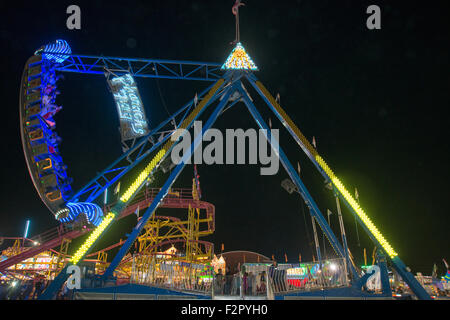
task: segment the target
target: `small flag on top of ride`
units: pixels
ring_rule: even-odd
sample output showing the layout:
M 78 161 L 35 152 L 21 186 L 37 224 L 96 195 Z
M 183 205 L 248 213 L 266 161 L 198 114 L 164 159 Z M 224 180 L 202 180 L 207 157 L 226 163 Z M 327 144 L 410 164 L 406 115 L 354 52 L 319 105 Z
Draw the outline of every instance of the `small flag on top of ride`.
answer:
M 359 200 L 359 196 L 356 186 L 355 188 L 355 197 L 357 201 Z
M 116 187 L 114 191 L 114 194 L 118 194 L 120 191 L 120 180 Z
M 287 254 L 285 252 L 284 256 L 285 254 L 285 261 L 287 264 L 288 261 Z
M 232 8 L 232 12 L 236 19 L 236 35 L 234 43 L 239 43 L 240 41 L 239 21 L 239 7 L 242 6 L 246 5 L 239 0 L 236 0 L 235 3 Z
M 224 249 L 224 243 L 222 243 L 221 246 L 221 250 L 223 253 Z
M 313 135 L 312 142 L 312 143 L 315 149 L 317 149 L 315 137 Z
M 301 263 L 301 254 L 299 252 L 299 263 Z
M 196 92 L 194 99 L 194 106 L 196 107 L 198 103 L 198 97 Z
M 139 204 L 138 206 L 134 213 L 137 217 L 138 219 L 139 217 Z
M 238 15 L 238 11 L 240 6 L 242 6 L 246 5 L 239 0 L 236 0 L 234 6 L 233 4 L 232 11 L 233 15 L 237 16 Z

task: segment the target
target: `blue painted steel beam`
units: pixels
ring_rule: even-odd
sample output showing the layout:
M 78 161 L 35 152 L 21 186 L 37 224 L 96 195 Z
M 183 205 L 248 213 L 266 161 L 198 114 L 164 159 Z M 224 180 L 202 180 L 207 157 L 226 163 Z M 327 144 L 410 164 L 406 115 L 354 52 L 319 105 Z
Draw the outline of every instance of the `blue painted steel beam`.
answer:
M 411 272 L 409 271 L 407 267 L 399 257 L 400 256 L 395 256 L 395 257 L 391 259 L 394 268 L 400 275 L 417 297 L 422 300 L 431 300 L 431 297 L 421 285 Z
M 179 164 L 175 167 L 163 186 L 153 200 L 138 223 L 133 229 L 126 241 L 122 246 L 117 254 L 103 275 L 103 279 L 105 280 L 112 276 L 114 271 L 122 260 L 136 239 L 151 216 L 164 198 L 175 181 L 185 166 L 186 163 L 202 141 L 204 133 L 213 125 L 225 106 L 232 92 L 237 88 L 233 85 L 227 88 L 222 99 L 203 127 L 201 133 L 197 135 L 188 151 L 183 156 Z M 216 95 L 209 103 L 213 103 L 220 96 Z
M 278 156 L 288 174 L 297 187 L 299 192 L 309 208 L 309 212 L 313 215 L 323 231 L 327 236 L 335 251 L 343 257 L 345 257 L 344 251 L 315 202 L 288 159 L 284 152 L 275 139 L 276 147 L 278 144 Z M 272 146 L 274 151 L 276 150 L 272 144 L 270 129 L 246 93 L 243 89 L 239 89 L 242 95 L 244 101 L 250 113 L 260 128 L 265 130 L 265 136 L 267 140 Z M 351 264 L 351 269 L 354 279 L 359 279 L 357 272 Z
M 70 276 L 66 273 L 67 267 L 68 269 L 69 263 L 55 278 L 39 299 L 45 300 L 53 298 L 64 282 Z M 218 91 L 207 103 L 204 107 L 192 120 L 185 129 L 189 129 L 193 123 L 203 112 L 219 95 L 222 95 L 222 90 L 221 92 L 220 87 Z M 116 218 L 118 215 L 134 197 L 136 195 L 136 191 L 130 198 L 127 203 L 118 202 L 111 211 L 116 212 Z M 104 234 L 110 227 L 112 223 L 111 223 L 104 229 L 102 234 Z M 92 245 L 91 247 L 96 244 L 94 243 L 102 236 L 100 235 L 97 239 Z M 169 154 L 175 144 L 171 148 L 167 153 Z M 88 254 L 89 250 L 84 254 L 84 255 Z M 82 260 L 84 256 L 79 259 Z M 215 85 L 213 85 L 209 88 L 211 88 Z
M 220 70 L 221 64 L 204 62 L 188 61 L 153 59 L 137 58 L 109 57 L 72 54 L 68 55 L 60 54 L 68 57 L 61 64 L 57 65 L 56 70 L 63 72 L 70 72 L 90 74 L 104 75 L 106 69 L 109 69 L 118 75 L 128 73 L 135 77 L 166 79 L 188 80 L 211 81 L 216 81 L 222 77 L 223 72 Z
M 193 124 L 207 108 L 217 97 L 223 94 L 224 85 L 225 81 L 218 87 L 216 92 L 213 97 L 206 101 L 205 105 L 203 107 L 195 116 L 186 126 L 187 131 Z M 133 194 L 126 203 L 119 202 L 115 207 L 110 210 L 116 213 L 120 213 L 125 207 L 134 197 L 141 189 L 144 185 L 143 183 Z M 170 147 L 160 161 L 161 162 L 165 160 L 165 159 L 170 153 L 175 146 L 179 141 L 178 140 Z M 186 113 L 181 121 L 189 114 Z M 169 135 L 162 141 L 162 142 L 168 139 Z M 151 174 L 158 168 L 154 168 Z M 138 160 L 134 160 L 135 163 Z M 212 86 L 216 85 L 217 81 L 216 83 Z M 146 153 L 145 157 L 148 154 Z M 143 158 L 144 156 L 140 157 Z
M 192 99 L 169 118 L 164 121 L 160 124 L 147 135 L 141 138 L 132 148 L 122 155 L 83 187 L 68 201 L 71 202 L 78 202 L 81 196 L 95 188 L 94 192 L 91 192 L 85 202 L 92 202 L 101 195 L 104 191 L 106 189 L 120 179 L 124 175 L 132 169 L 158 146 L 162 143 L 158 143 L 154 146 L 142 154 L 141 154 L 149 142 L 150 137 L 153 135 L 166 125 L 173 119 L 174 119 L 184 111 L 186 112 L 181 119 L 180 124 L 186 116 L 190 107 L 193 105 L 194 99 Z M 118 173 L 105 184 L 100 184 L 101 179 L 105 174 L 119 171 L 120 168 L 116 168 L 121 161 L 129 157 L 136 152 L 139 148 L 143 148 L 139 152 L 137 158 L 128 165 L 126 166 L 120 165 L 124 169 Z M 214 83 L 198 95 L 198 99 L 201 99 L 214 85 Z M 96 189 L 94 185 L 98 187 Z
M 48 286 L 45 290 L 41 295 L 37 297 L 37 300 L 53 300 L 60 289 L 63 285 L 65 281 L 69 278 L 70 274 L 66 273 L 69 266 L 69 264 L 67 264 L 54 279 Z
M 189 129 L 200 115 L 204 112 L 215 99 L 223 94 L 222 90 L 224 85 L 225 80 L 218 88 L 212 98 L 206 100 L 204 105 L 202 109 L 194 116 L 186 126 L 186 130 L 190 130 Z M 144 185 L 143 182 L 140 187 L 135 191 L 125 203 L 120 201 L 113 207 L 110 211 L 115 214 L 116 217 L 118 217 L 120 213 L 133 199 L 139 191 Z M 160 161 L 162 162 L 169 155 L 171 151 L 174 147 L 179 141 L 178 139 L 169 149 Z M 110 224 L 103 230 L 102 235 L 110 228 L 111 224 Z M 157 168 L 155 168 L 148 174 L 152 174 Z M 81 259 L 85 256 L 79 258 L 79 260 L 83 260 Z M 86 254 L 90 251 L 88 250 L 85 254 Z M 97 240 L 100 238 L 98 236 Z M 94 242 L 93 246 L 96 243 Z
M 389 280 L 388 269 L 387 270 L 386 258 L 384 254 L 381 250 L 378 249 L 377 256 L 377 263 L 380 269 L 380 276 L 382 288 L 382 292 L 387 296 L 393 297 L 392 296 L 392 292 Z
M 277 117 L 294 139 L 299 145 L 316 168 L 322 175 L 327 182 L 331 182 L 331 180 L 328 176 L 318 164 L 315 159 L 313 155 L 311 155 L 307 148 L 303 144 L 300 139 L 295 133 L 287 124 L 286 120 L 279 114 L 275 108 L 271 103 L 265 96 L 258 86 L 256 85 L 256 81 L 258 80 L 254 74 L 248 74 L 246 77 L 255 90 L 256 90 L 263 100 Z

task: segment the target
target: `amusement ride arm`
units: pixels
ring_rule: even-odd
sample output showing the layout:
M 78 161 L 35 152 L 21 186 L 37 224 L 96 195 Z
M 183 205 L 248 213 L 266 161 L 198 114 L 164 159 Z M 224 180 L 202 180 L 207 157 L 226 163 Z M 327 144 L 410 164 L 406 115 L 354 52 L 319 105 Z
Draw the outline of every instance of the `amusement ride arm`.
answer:
M 324 160 L 313 147 L 279 104 L 259 80 L 252 74 L 246 77 L 255 89 L 278 118 L 326 180 L 331 183 L 337 195 L 341 198 L 352 213 L 356 216 L 358 221 L 365 230 L 369 236 L 377 245 L 391 260 L 395 268 L 407 283 L 419 299 L 431 299 L 429 295 L 412 274 L 408 271 L 406 267 L 392 247 L 364 211 L 327 164 Z

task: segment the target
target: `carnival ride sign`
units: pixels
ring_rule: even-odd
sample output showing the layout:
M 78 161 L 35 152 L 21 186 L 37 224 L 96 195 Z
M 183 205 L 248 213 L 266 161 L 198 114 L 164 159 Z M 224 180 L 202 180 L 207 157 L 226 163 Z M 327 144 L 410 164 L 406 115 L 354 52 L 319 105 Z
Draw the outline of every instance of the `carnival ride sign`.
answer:
M 143 105 L 139 94 L 137 86 L 133 78 L 130 74 L 126 74 L 126 75 L 115 77 L 108 81 L 114 97 L 116 104 L 120 122 L 120 129 L 123 142 L 124 141 L 136 138 L 148 134 L 148 126 L 144 111 Z

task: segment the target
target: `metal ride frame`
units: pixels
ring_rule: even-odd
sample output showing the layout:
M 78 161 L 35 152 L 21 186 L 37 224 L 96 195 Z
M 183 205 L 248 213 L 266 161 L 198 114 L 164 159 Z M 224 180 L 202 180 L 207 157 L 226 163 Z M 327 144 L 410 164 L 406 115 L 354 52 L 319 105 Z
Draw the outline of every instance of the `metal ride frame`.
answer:
M 118 75 L 127 73 L 135 77 L 167 79 L 188 80 L 215 81 L 221 78 L 220 64 L 200 62 L 153 59 L 123 58 L 82 55 L 76 55 L 72 54 L 59 66 L 55 69 L 62 72 L 69 72 L 104 75 L 105 70 L 113 70 Z
M 111 223 L 124 209 L 146 182 L 148 178 L 161 164 L 181 137 L 177 136 L 170 140 L 174 133 L 172 126 L 172 132 L 156 143 L 154 136 L 161 134 L 171 121 L 178 118 L 176 127 L 187 130 L 191 128 L 195 120 L 214 102 L 219 102 L 210 115 L 200 134 L 193 141 L 191 147 L 172 171 L 170 175 L 118 252 L 103 275 L 104 280 L 110 278 L 150 218 L 166 196 L 187 162 L 200 143 L 206 131 L 211 127 L 227 106 L 228 102 L 230 107 L 240 101 L 244 103 L 259 127 L 266 130 L 265 135 L 274 150 L 278 150 L 279 158 L 309 209 L 310 214 L 316 220 L 335 251 L 346 260 L 355 283 L 360 279 L 357 272 L 349 260 L 346 238 L 343 238 L 344 248 L 340 243 L 332 231 L 325 218 L 285 154 L 281 148 L 277 148 L 278 142 L 272 137 L 268 126 L 260 114 L 242 81 L 246 80 L 281 122 L 332 188 L 336 197 L 342 200 L 378 248 L 380 265 L 385 265 L 385 258 L 390 259 L 393 266 L 419 299 L 430 299 L 429 295 L 415 278 L 364 212 L 355 201 L 332 171 L 273 97 L 251 71 L 243 70 L 231 70 L 218 77 L 214 72 L 218 70 L 219 64 L 190 63 L 171 61 L 116 58 L 70 55 L 63 65 L 55 69 L 59 71 L 92 74 L 101 74 L 105 68 L 115 68 L 124 73 L 130 73 L 137 77 L 203 80 L 216 82 L 200 94 L 197 105 L 194 98 L 168 119 L 155 128 L 147 135 L 72 197 L 72 201 L 76 202 L 84 198 L 88 201 L 93 201 L 101 195 L 105 189 L 115 183 L 125 174 L 159 148 L 162 147 L 145 169 L 122 197 L 120 202 L 113 206 L 86 247 L 81 248 L 74 265 L 83 258 L 97 239 L 107 230 Z M 68 278 L 67 265 L 38 299 L 51 299 Z M 165 63 L 179 66 L 178 70 L 170 69 Z M 184 65 L 188 65 L 192 68 L 190 73 L 183 70 Z M 118 166 L 126 158 L 130 163 L 125 166 Z M 193 75 L 203 69 L 203 77 Z M 85 59 L 92 59 L 93 62 L 87 63 Z M 165 74 L 160 73 L 161 69 L 165 70 Z M 139 61 L 139 65 L 132 64 Z
M 15 264 L 13 263 L 6 268 L 2 268 L 0 273 L 4 275 L 14 277 L 18 275 L 25 276 L 30 276 L 30 274 L 46 273 L 49 278 L 53 274 L 56 276 L 65 265 L 64 260 L 71 257 L 67 253 L 71 238 L 62 238 L 58 251 L 51 249 L 57 246 L 54 241 L 46 241 L 44 246 L 47 250 L 40 249 L 31 253 L 25 260 L 23 255 L 29 251 L 33 251 L 32 249 L 38 245 L 36 237 L 34 240 L 21 237 L 0 237 L 1 240 L 15 240 L 13 246 L 8 248 L 1 253 L 11 257 L 6 259 L 11 262 L 18 261 L 20 262 Z M 36 258 L 42 253 L 46 254 L 50 257 L 50 261 L 47 262 L 43 261 L 26 261 L 31 257 Z M 48 270 L 43 270 L 38 268 L 34 268 L 35 265 L 47 265 Z M 24 242 L 30 242 L 32 247 L 26 247 Z M 17 267 L 19 264 L 27 266 L 19 269 Z
M 205 241 L 199 240 L 199 238 L 214 233 L 215 227 L 214 206 L 208 202 L 200 201 L 194 177 L 192 189 L 185 189 L 173 188 L 169 194 L 161 203 L 160 207 L 188 209 L 188 215 L 187 220 L 182 220 L 174 217 L 153 215 L 144 228 L 146 230 L 138 239 L 139 245 L 136 249 L 135 254 L 142 255 L 153 255 L 157 254 L 157 249 L 166 244 L 184 243 L 186 250 L 186 254 L 182 259 L 189 262 L 202 262 L 206 259 L 211 259 L 213 254 L 213 243 Z M 119 219 L 136 212 L 139 208 L 144 209 L 148 206 L 159 191 L 159 187 L 158 188 L 145 189 L 142 194 L 136 197 L 121 214 Z M 107 265 L 106 257 L 108 256 L 106 252 L 123 244 L 125 242 L 121 240 L 120 242 L 109 247 L 88 255 L 85 257 L 90 257 L 99 256 L 98 260 L 102 261 L 105 269 Z M 116 270 L 118 271 L 120 267 L 128 262 L 134 256 L 127 259 L 123 259 Z M 205 215 L 201 214 L 201 209 L 205 209 Z

